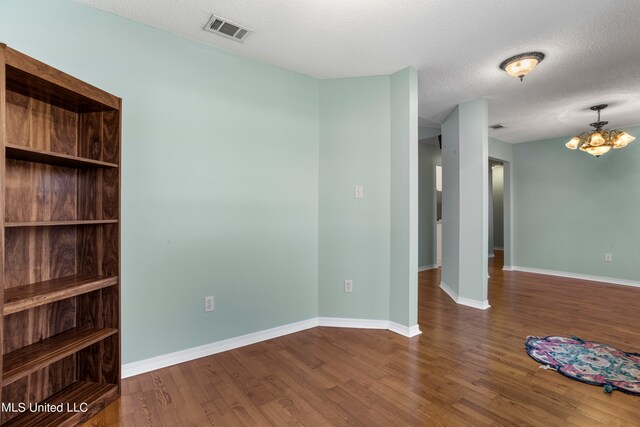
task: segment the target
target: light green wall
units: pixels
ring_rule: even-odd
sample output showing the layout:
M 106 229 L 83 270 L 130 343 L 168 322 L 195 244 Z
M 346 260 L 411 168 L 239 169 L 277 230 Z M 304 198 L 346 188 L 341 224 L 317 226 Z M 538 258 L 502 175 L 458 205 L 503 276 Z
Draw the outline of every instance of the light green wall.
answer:
M 494 138 L 488 137 L 488 152 L 489 157 L 495 159 L 510 162 L 513 157 L 513 145 Z
M 457 106 L 442 124 L 442 202 L 442 259 L 441 280 L 455 292 L 459 294 L 459 270 L 457 262 L 459 255 L 460 227 L 459 229 L 460 212 L 459 188 L 460 184 L 459 143 L 459 109 Z
M 409 327 L 417 325 L 418 243 L 418 79 L 416 70 L 409 67 L 390 75 L 391 110 L 390 121 L 391 125 L 390 144 L 391 211 L 390 242 L 391 246 L 390 283 L 390 321 Z
M 513 264 L 513 202 L 513 144 L 506 143 L 494 138 L 489 138 L 488 144 L 489 156 L 494 159 L 502 161 L 503 165 L 502 176 L 503 174 L 503 219 L 502 228 L 503 232 L 504 264 L 505 268 L 510 268 Z
M 439 148 L 423 143 L 419 143 L 419 185 L 419 216 L 418 235 L 419 251 L 418 263 L 419 267 L 432 266 L 437 263 L 436 256 L 436 212 L 435 167 L 439 160 L 440 154 Z
M 640 277 L 638 265 L 638 243 L 640 239 L 640 228 L 637 223 L 640 216 L 640 144 L 636 140 L 623 150 L 614 150 L 599 158 L 577 151 L 567 150 L 564 145 L 569 137 L 518 144 L 513 147 L 515 214 L 515 266 L 544 269 L 638 281 Z M 640 127 L 626 128 L 633 135 L 640 136 Z M 613 253 L 613 262 L 604 262 L 604 253 Z
M 65 0 L 3 0 L 0 15 L 0 41 L 123 98 L 122 279 L 123 359 L 125 363 L 317 316 L 318 174 L 318 80 L 231 54 Z M 203 310 L 203 296 L 210 294 L 216 296 L 216 312 L 206 315 Z M 368 159 L 368 149 L 359 154 Z
M 417 128 L 417 72 L 408 68 L 388 76 L 325 80 L 320 83 L 319 272 L 319 316 L 389 320 L 408 326 L 417 325 Z M 364 199 L 355 199 L 353 189 L 357 185 L 364 185 Z M 353 293 L 344 293 L 344 279 L 353 279 Z
M 487 297 L 488 202 L 488 107 L 486 99 L 481 98 L 458 105 L 442 126 L 443 136 L 443 256 L 442 276 L 444 283 L 462 298 L 472 300 L 479 305 L 486 305 Z
M 320 121 L 319 258 L 319 312 L 320 316 L 374 319 L 389 319 L 390 233 L 390 77 L 382 76 L 360 78 L 327 80 L 320 82 Z M 355 185 L 364 185 L 364 199 L 353 198 Z M 353 279 L 353 293 L 344 293 L 343 283 L 345 279 Z
M 416 197 L 404 197 L 400 233 L 414 232 L 413 238 L 396 235 L 396 240 L 409 246 L 397 259 L 406 265 L 406 282 L 396 280 L 391 289 L 391 183 L 392 123 L 396 132 L 406 125 L 402 139 L 408 144 L 417 144 L 417 74 L 411 68 L 389 76 L 321 81 L 232 54 L 66 0 L 4 0 L 0 17 L 0 41 L 123 98 L 122 239 L 122 327 L 123 363 L 131 362 L 322 315 L 389 320 L 392 297 L 402 294 L 403 308 L 393 320 L 417 318 L 417 280 L 407 273 L 417 264 L 417 185 L 410 188 Z M 203 296 L 215 295 L 216 311 L 204 314 Z M 343 279 L 354 279 L 354 292 L 348 295 L 343 292 Z M 354 185 L 364 185 L 365 199 L 353 199 Z M 406 104 L 392 116 L 394 93 Z M 413 157 L 402 160 L 415 163 L 415 180 L 417 184 L 417 145 Z M 400 181 L 410 185 L 410 173 Z M 409 145 L 400 153 L 409 156 Z

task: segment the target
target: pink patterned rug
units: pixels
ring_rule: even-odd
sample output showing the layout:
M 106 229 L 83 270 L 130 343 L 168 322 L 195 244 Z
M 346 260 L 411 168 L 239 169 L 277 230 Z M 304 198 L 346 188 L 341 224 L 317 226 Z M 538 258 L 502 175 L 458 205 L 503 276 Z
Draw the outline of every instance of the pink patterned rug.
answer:
M 535 360 L 568 377 L 588 384 L 604 386 L 604 391 L 609 393 L 615 389 L 634 395 L 640 395 L 640 354 L 624 352 L 606 344 L 583 340 L 577 337 L 549 336 L 545 337 L 529 336 L 526 340 L 526 348 L 529 355 Z

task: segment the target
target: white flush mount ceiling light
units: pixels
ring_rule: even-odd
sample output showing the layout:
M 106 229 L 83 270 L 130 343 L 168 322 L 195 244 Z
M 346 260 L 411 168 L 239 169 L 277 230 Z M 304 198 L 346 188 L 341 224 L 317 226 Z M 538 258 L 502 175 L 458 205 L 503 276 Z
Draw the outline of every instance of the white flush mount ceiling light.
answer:
M 525 76 L 532 72 L 535 68 L 546 56 L 540 52 L 527 52 L 529 53 L 524 53 L 513 56 L 503 61 L 500 65 L 500 69 L 512 76 L 517 77 L 522 81 Z
M 603 130 L 603 127 L 608 124 L 608 121 L 600 121 L 600 112 L 609 105 L 603 104 L 589 107 L 593 111 L 597 111 L 598 118 L 596 122 L 589 124 L 596 129 L 592 131 L 585 132 L 572 138 L 565 146 L 572 150 L 580 149 L 596 157 L 599 157 L 608 152 L 611 148 L 616 149 L 624 148 L 636 138 L 625 131 L 615 130 Z

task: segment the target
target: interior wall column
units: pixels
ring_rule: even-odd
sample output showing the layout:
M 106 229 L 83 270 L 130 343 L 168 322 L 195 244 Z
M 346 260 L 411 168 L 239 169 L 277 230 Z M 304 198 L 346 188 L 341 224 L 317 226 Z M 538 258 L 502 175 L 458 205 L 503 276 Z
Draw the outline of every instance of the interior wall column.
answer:
M 457 106 L 442 125 L 443 199 L 443 259 L 441 288 L 447 292 L 457 303 L 483 309 L 489 308 L 488 296 L 488 261 L 487 257 L 489 216 L 488 211 L 489 186 L 488 181 L 488 111 L 487 100 L 481 98 Z
M 390 320 L 406 330 L 406 335 L 413 336 L 420 333 L 418 322 L 418 79 L 416 70 L 409 67 L 390 75 L 390 84 L 390 213 Z

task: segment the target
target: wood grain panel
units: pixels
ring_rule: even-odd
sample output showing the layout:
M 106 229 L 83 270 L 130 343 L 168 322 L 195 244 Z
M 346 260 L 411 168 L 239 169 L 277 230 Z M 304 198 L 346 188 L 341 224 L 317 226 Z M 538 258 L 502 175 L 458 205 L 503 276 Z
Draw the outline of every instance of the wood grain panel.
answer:
M 101 316 L 103 305 L 102 292 L 98 291 L 95 291 L 90 293 L 78 296 L 77 324 L 80 326 L 90 328 L 101 328 L 106 326 Z
M 12 333 L 4 335 L 3 350 L 5 354 L 25 347 L 68 330 L 76 326 L 76 300 L 71 298 L 5 316 L 5 327 Z
M 4 254 L 5 238 L 4 215 L 5 195 L 5 163 L 4 159 L 0 158 L 0 307 L 3 308 L 4 296 L 4 267 L 5 259 Z M 2 76 L 2 71 L 6 70 L 5 64 L 6 52 L 6 45 L 0 43 L 0 153 L 4 153 L 6 144 L 7 132 L 6 126 L 7 106 L 7 99 L 6 80 Z M 0 342 L 4 342 L 4 317 L 0 315 Z M 2 400 L 3 393 L 0 387 L 0 403 Z M 0 384 L 3 371 L 0 365 Z M 0 415 L 0 424 L 2 423 L 1 414 Z M 0 350 L 0 357 L 2 352 Z
M 11 422 L 6 424 L 7 427 L 69 427 L 76 426 L 101 411 L 110 403 L 118 397 L 118 386 L 109 384 L 99 384 L 78 381 L 51 397 L 45 402 L 55 405 L 62 403 L 78 404 L 87 403 L 89 408 L 86 413 L 76 412 L 67 412 L 51 414 L 44 414 L 40 413 L 26 414 L 14 418 Z
M 77 352 L 118 332 L 113 329 L 81 328 L 74 328 L 33 344 L 5 354 L 3 358 L 3 386 L 7 385 L 18 379 L 28 375 L 40 369 Z
M 78 203 L 77 186 L 77 171 L 74 169 L 52 166 L 40 165 L 36 164 L 35 166 L 42 166 L 49 169 L 48 177 L 51 194 L 51 212 L 49 217 L 42 219 L 48 221 L 62 221 L 75 220 L 84 218 L 77 218 L 77 207 Z
M 22 402 L 27 403 L 41 402 L 72 384 L 75 380 L 76 374 L 76 355 L 71 355 L 65 358 L 14 382 L 8 385 L 3 388 L 3 402 L 17 405 Z M 20 413 L 15 413 L 5 412 L 1 420 L 3 426 L 10 420 L 19 417 Z
M 50 142 L 49 151 L 70 155 L 77 155 L 78 115 L 75 113 L 59 107 L 52 106 L 51 111 L 51 117 Z
M 103 143 L 102 160 L 106 162 L 119 163 L 120 161 L 120 111 L 116 110 L 111 111 L 106 111 L 102 113 L 102 139 Z
M 102 266 L 102 245 L 101 241 L 102 237 L 102 226 L 94 226 L 80 228 L 79 233 L 77 246 L 78 256 L 78 273 L 85 275 L 103 275 Z
M 119 209 L 120 205 L 119 201 L 120 185 L 119 181 L 120 175 L 119 169 L 103 169 L 101 182 L 102 184 L 101 198 L 102 214 L 102 218 L 119 219 Z
M 118 281 L 117 277 L 74 275 L 48 281 L 33 283 L 22 286 L 12 287 L 5 290 L 3 313 L 7 315 L 38 306 L 69 298 L 94 291 L 106 287 L 115 285 Z
M 88 381 L 117 384 L 119 376 L 120 355 L 119 344 L 120 336 L 114 335 L 78 353 L 79 366 L 78 379 Z M 119 328 L 119 289 L 115 287 L 111 287 L 79 296 L 77 324 L 84 327 L 105 328 Z
M 115 334 L 99 343 L 100 347 L 100 353 L 102 356 L 100 367 L 100 375 L 101 381 L 99 382 L 114 384 L 119 384 L 121 375 L 120 370 L 121 365 L 120 352 L 120 334 Z
M 5 251 L 4 255 L 5 269 L 4 286 L 7 288 L 69 276 L 77 274 L 77 228 L 73 226 L 63 226 L 59 227 L 45 227 L 5 228 Z
M 12 203 L 4 203 L 4 212 L 5 222 L 21 218 L 28 221 L 36 220 L 38 216 L 38 208 L 32 203 L 23 202 L 23 200 L 32 200 L 40 198 L 46 207 L 49 194 L 43 194 L 39 195 L 33 185 L 37 185 L 38 181 L 34 169 L 35 165 L 28 162 L 15 161 L 7 159 L 5 162 L 5 200 L 12 200 Z
M 77 170 L 73 169 L 8 159 L 6 162 L 5 221 L 9 222 L 65 220 L 72 220 L 77 219 Z
M 26 145 L 31 148 L 61 153 L 62 154 L 73 155 L 77 155 L 77 123 L 78 119 L 77 114 L 45 102 L 30 98 L 27 105 L 26 117 L 24 117 L 22 109 L 16 112 L 21 114 L 12 115 L 12 122 L 22 120 L 28 124 L 28 137 Z M 22 136 L 24 124 L 18 124 L 17 128 Z M 16 106 L 22 106 L 25 102 L 19 98 L 15 100 L 21 103 Z
M 73 156 L 35 149 L 18 145 L 6 145 L 6 157 L 8 158 L 58 166 L 83 169 L 90 168 L 118 168 L 117 164 L 81 158 L 82 157 Z
M 92 225 L 113 224 L 117 224 L 119 220 L 65 220 L 61 221 L 41 221 L 19 222 L 5 222 L 5 228 L 14 228 L 37 227 L 79 226 L 81 225 L 88 226 Z
M 117 109 L 119 104 L 118 98 L 102 90 L 13 49 L 6 47 L 7 85 L 24 87 L 31 96 L 38 96 L 52 100 L 76 109 L 94 111 L 104 109 Z
M 6 143 L 21 146 L 30 146 L 30 98 L 14 92 L 7 91 L 6 96 L 6 135 Z
M 120 257 L 119 249 L 120 245 L 120 237 L 119 224 L 107 224 L 102 226 L 103 233 L 102 240 L 103 250 L 102 248 L 101 274 L 112 276 L 119 275 Z
M 17 407 L 21 403 L 29 402 L 29 378 L 25 377 L 7 386 L 2 388 L 2 403 L 9 404 L 13 404 Z M 7 421 L 20 415 L 19 413 L 7 412 L 0 412 L 0 425 L 6 425 Z
M 78 155 L 85 158 L 97 160 L 102 160 L 102 150 L 103 145 L 101 128 L 102 126 L 102 114 L 98 112 L 94 113 L 88 113 L 80 114 L 79 118 L 78 139 Z
M 103 174 L 101 170 L 95 169 L 78 170 L 78 190 L 79 202 L 77 208 L 77 217 L 88 220 L 94 220 L 106 218 L 101 216 L 102 212 L 102 191 L 101 178 Z
M 33 99 L 30 100 L 29 115 L 29 146 L 36 149 L 50 151 L 51 129 L 51 109 L 53 108 L 50 104 Z

